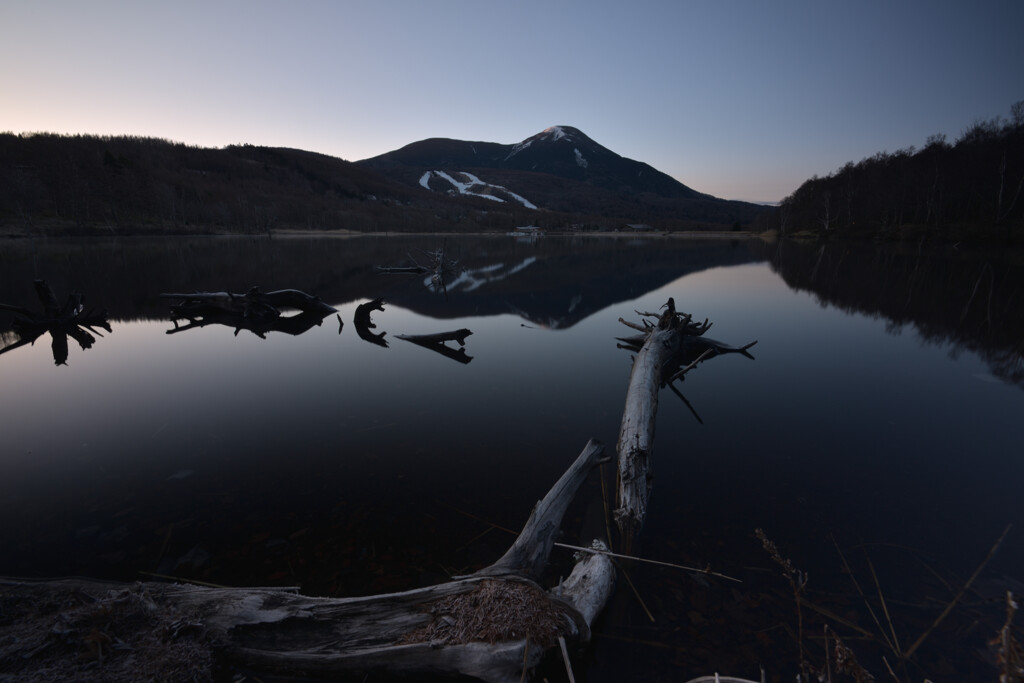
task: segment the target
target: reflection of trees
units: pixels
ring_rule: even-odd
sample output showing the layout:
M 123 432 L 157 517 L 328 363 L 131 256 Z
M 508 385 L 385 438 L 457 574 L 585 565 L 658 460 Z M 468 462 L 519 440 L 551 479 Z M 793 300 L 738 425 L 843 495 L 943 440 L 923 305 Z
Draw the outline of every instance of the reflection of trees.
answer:
M 923 340 L 933 343 L 953 343 L 953 354 L 965 349 L 978 353 L 990 367 L 994 375 L 1024 388 L 1024 317 L 1019 314 L 1024 298 L 1024 266 L 994 252 L 952 248 L 938 249 L 901 248 L 893 245 L 874 246 L 861 243 L 802 244 L 785 241 L 779 243 L 771 260 L 772 266 L 791 288 L 813 292 L 822 304 L 832 305 L 847 311 L 886 317 L 888 332 L 897 333 L 906 325 L 914 325 Z

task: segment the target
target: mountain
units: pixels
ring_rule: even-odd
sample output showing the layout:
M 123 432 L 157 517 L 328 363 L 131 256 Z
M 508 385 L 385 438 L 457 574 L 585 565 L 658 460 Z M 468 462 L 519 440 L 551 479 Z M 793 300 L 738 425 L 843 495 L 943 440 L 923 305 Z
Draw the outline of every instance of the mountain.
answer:
M 578 129 L 570 126 L 553 126 L 516 144 L 465 141 L 443 138 L 432 138 L 412 143 L 394 151 L 356 163 L 407 185 L 417 185 L 438 193 L 463 195 L 524 207 L 571 213 L 621 217 L 628 221 L 686 220 L 716 224 L 747 223 L 764 208 L 749 203 L 723 200 L 694 190 L 645 163 L 621 156 L 594 141 Z
M 309 151 L 241 145 L 212 150 L 148 137 L 0 133 L 0 235 L 100 235 L 258 233 L 299 230 L 373 232 L 506 232 L 527 224 L 556 230 L 578 225 L 590 229 L 614 229 L 629 223 L 646 223 L 661 230 L 727 228 L 749 223 L 760 207 L 742 202 L 727 202 L 697 193 L 647 165 L 615 155 L 572 128 L 558 126 L 514 145 L 436 139 L 423 141 L 371 160 L 352 162 Z

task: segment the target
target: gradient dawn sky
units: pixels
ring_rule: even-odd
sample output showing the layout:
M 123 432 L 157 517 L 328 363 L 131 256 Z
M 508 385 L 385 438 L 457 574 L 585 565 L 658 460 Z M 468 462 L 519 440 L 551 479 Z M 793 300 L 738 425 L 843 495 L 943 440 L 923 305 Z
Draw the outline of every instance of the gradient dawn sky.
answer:
M 1024 0 L 605 1 L 380 0 L 199 2 L 0 0 L 0 131 L 153 136 L 212 148 L 237 143 L 300 148 L 358 161 L 431 136 L 514 144 L 552 125 L 572 125 L 619 154 L 651 164 L 697 190 L 726 198 L 773 202 L 791 193 L 805 180 L 879 152 L 922 145 L 930 134 L 943 133 L 952 141 L 974 122 L 1009 115 L 1010 105 L 1024 98 Z

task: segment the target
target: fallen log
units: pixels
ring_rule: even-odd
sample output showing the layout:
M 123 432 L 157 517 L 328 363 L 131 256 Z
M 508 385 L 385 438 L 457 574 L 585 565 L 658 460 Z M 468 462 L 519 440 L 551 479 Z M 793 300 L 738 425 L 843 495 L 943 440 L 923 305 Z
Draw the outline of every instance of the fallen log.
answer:
M 681 321 L 673 306 L 658 318 L 657 324 L 647 330 L 644 343 L 635 357 L 630 375 L 617 446 L 618 478 L 619 483 L 617 506 L 614 515 L 626 553 L 631 553 L 633 542 L 643 525 L 651 486 L 650 459 L 653 447 L 659 390 L 661 386 L 663 368 L 676 353 L 682 341 Z
M 592 440 L 532 513 L 512 548 L 496 563 L 472 575 L 438 585 L 390 594 L 343 599 L 303 596 L 291 588 L 226 588 L 146 582 L 129 586 L 79 579 L 40 581 L 0 578 L 0 602 L 4 617 L 0 625 L 0 678 L 8 674 L 20 681 L 85 680 L 209 679 L 215 659 L 222 657 L 249 669 L 318 677 L 373 673 L 463 675 L 496 682 L 520 681 L 561 638 L 582 643 L 590 639 L 590 626 L 610 594 L 615 574 L 609 557 L 597 551 L 584 553 L 568 578 L 547 592 L 537 584 L 567 505 L 604 449 Z
M 662 314 L 642 313 L 643 324 L 631 323 L 620 318 L 620 322 L 644 334 L 620 339 L 626 348 L 636 352 L 630 376 L 617 446 L 618 476 L 617 507 L 614 514 L 626 553 L 632 552 L 633 543 L 643 525 L 652 484 L 652 458 L 659 389 L 665 385 L 672 387 L 672 382 L 681 378 L 703 360 L 723 353 L 740 353 L 753 360 L 748 350 L 756 341 L 741 347 L 734 347 L 703 336 L 712 325 L 706 320 L 702 323 L 693 322 L 691 315 L 676 312 L 674 299 L 669 298 Z M 656 319 L 653 324 L 647 318 Z

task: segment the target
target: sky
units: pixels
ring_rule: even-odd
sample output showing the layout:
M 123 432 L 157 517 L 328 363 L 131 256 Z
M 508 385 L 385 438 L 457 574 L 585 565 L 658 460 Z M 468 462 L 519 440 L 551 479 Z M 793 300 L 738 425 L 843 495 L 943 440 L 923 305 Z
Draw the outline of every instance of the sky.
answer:
M 239 143 L 300 148 L 354 161 L 375 156 L 431 136 L 514 144 L 552 125 L 572 125 L 619 155 L 645 162 L 699 191 L 730 199 L 777 202 L 806 181 L 880 152 L 924 145 L 929 135 L 944 134 L 952 141 L 974 122 L 1009 115 L 1011 105 L 1024 97 L 1024 0 L 705 0 L 619 1 L 361 0 L 218 1 L 0 0 L 0 131 L 149 136 L 212 148 Z

